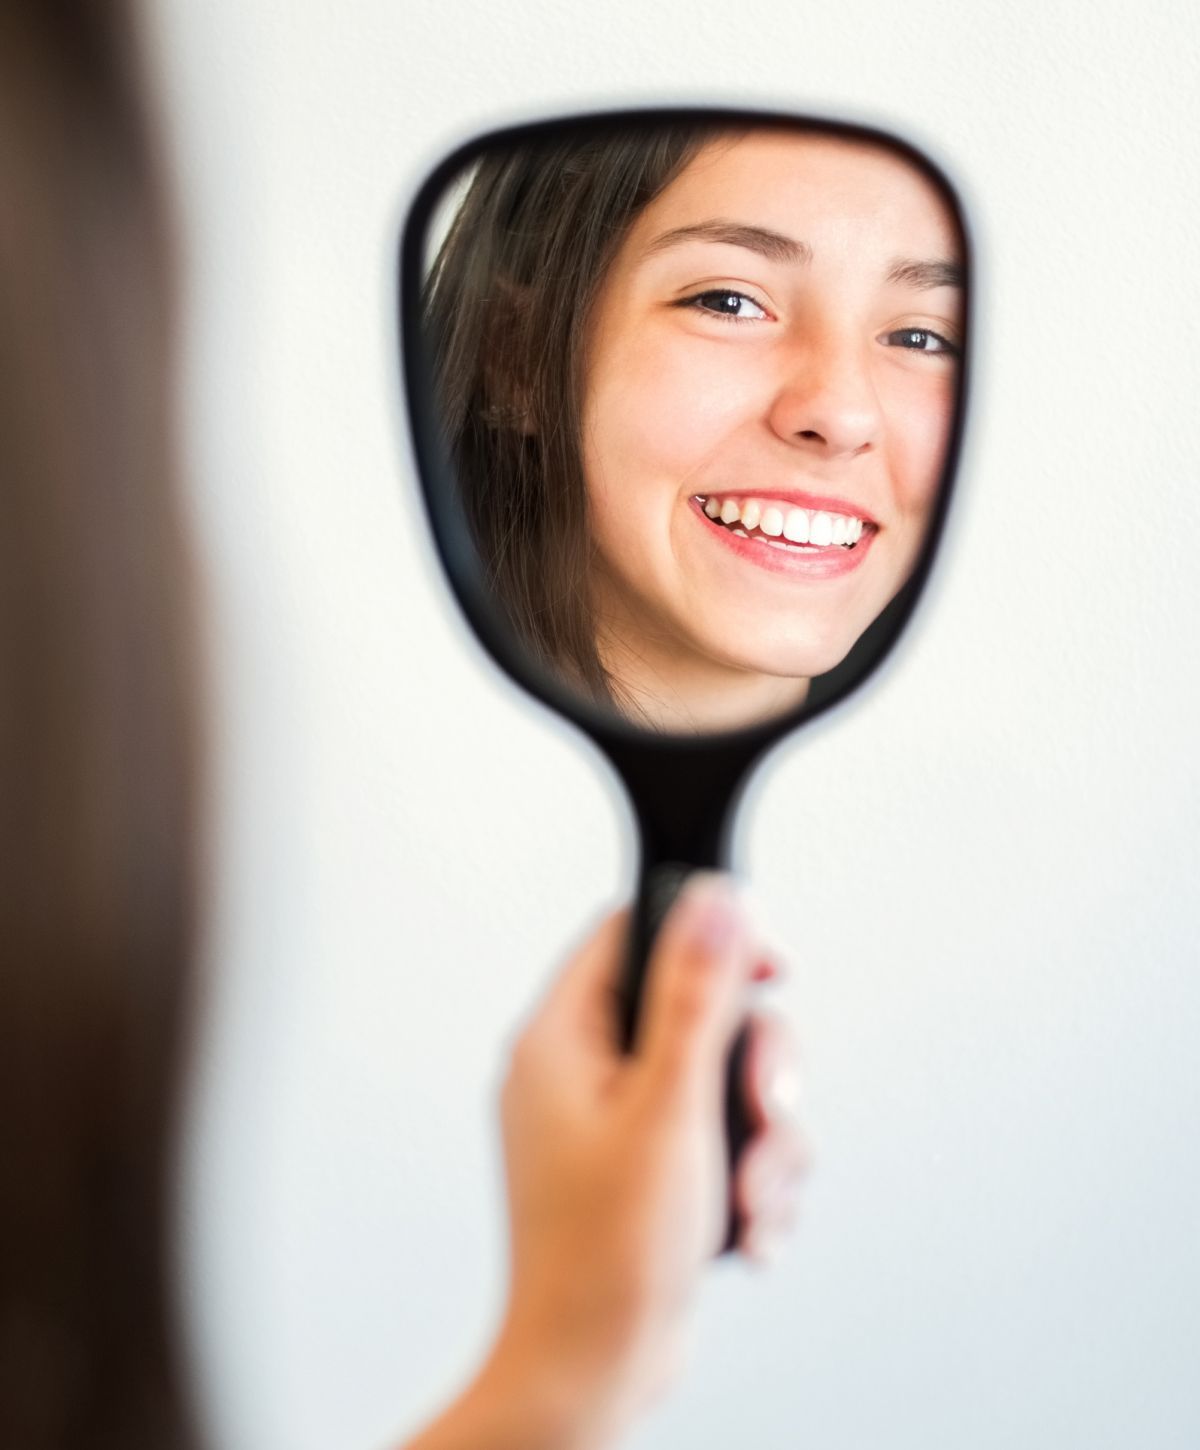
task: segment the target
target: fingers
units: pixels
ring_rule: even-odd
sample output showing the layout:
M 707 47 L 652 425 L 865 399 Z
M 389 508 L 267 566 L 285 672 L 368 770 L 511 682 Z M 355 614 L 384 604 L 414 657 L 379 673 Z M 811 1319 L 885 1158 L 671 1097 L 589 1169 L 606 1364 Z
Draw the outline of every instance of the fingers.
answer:
M 753 1130 L 767 1128 L 773 1120 L 798 1118 L 800 1103 L 800 1068 L 798 1047 L 787 1023 L 775 1013 L 760 1012 L 752 1015 L 748 1023 L 748 1042 L 742 1086 L 747 1113 Z
M 699 873 L 688 880 L 662 926 L 649 963 L 638 1052 L 644 1071 L 659 1093 L 700 1092 L 709 1097 L 721 1084 L 725 1060 L 743 1008 L 745 989 L 753 977 L 757 963 L 754 944 L 743 909 L 729 879 L 712 873 Z
M 769 1259 L 795 1222 L 801 1186 L 811 1164 L 811 1147 L 800 1117 L 798 1052 L 785 1022 L 773 1015 L 760 1015 L 751 1019 L 743 1088 L 754 1133 L 737 1166 L 732 1188 L 741 1226 L 738 1248 L 749 1257 L 763 1261 Z
M 737 1248 L 748 1257 L 763 1262 L 771 1260 L 784 1240 L 794 1227 L 799 1207 L 801 1189 L 809 1167 L 807 1144 L 797 1124 L 789 1123 L 774 1126 L 754 1139 L 739 1159 L 734 1186 L 740 1226 Z
M 628 939 L 630 913 L 627 909 L 611 913 L 566 961 L 513 1041 L 510 1058 L 510 1076 L 516 1068 L 550 1070 L 564 1084 L 610 1066 L 616 1055 L 615 994 Z M 555 1065 L 569 1060 L 573 1071 L 569 1075 L 560 1073 Z

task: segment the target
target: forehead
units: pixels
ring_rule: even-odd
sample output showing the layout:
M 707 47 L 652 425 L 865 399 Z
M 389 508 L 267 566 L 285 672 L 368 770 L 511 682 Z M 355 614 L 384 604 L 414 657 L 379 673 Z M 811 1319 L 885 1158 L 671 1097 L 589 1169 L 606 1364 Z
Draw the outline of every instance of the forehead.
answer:
M 765 228 L 810 245 L 816 253 L 872 250 L 886 256 L 936 256 L 959 261 L 962 249 L 957 225 L 945 196 L 929 176 L 904 155 L 881 144 L 843 137 L 771 130 L 722 136 L 706 144 L 683 170 L 645 209 L 631 229 L 625 250 L 640 252 L 665 233 L 718 218 Z

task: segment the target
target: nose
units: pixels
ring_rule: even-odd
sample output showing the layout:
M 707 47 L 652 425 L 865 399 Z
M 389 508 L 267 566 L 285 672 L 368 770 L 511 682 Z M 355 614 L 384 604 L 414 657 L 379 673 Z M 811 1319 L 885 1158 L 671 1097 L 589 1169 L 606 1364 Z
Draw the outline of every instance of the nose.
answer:
M 881 442 L 883 420 L 881 408 L 866 354 L 857 338 L 839 338 L 826 333 L 807 338 L 789 347 L 770 408 L 769 423 L 775 433 L 789 443 L 830 458 L 854 456 L 871 450 Z

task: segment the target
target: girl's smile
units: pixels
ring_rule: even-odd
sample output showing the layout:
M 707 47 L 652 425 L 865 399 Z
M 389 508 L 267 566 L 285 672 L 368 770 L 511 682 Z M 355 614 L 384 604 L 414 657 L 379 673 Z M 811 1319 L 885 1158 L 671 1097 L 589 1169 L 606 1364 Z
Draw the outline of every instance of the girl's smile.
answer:
M 814 579 L 852 570 L 864 561 L 878 527 L 874 520 L 838 499 L 819 499 L 807 494 L 785 498 L 750 498 L 714 494 L 693 500 L 723 539 L 747 561 L 774 570 L 798 570 Z M 733 541 L 746 540 L 745 547 Z

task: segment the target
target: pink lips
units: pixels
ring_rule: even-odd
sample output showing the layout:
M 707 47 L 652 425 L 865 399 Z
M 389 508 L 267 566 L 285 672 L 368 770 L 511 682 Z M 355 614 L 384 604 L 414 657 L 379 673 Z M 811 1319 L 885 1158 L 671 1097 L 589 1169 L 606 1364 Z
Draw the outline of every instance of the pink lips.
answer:
M 862 518 L 865 526 L 862 538 L 852 547 L 841 545 L 816 546 L 790 544 L 785 548 L 769 544 L 763 539 L 735 534 L 730 528 L 708 518 L 694 497 L 690 503 L 698 521 L 711 539 L 733 555 L 769 572 L 815 582 L 841 577 L 854 571 L 864 562 L 879 528 L 878 524 L 859 508 L 848 506 L 845 501 L 808 494 L 772 493 L 770 498 L 813 511 L 822 510 Z

